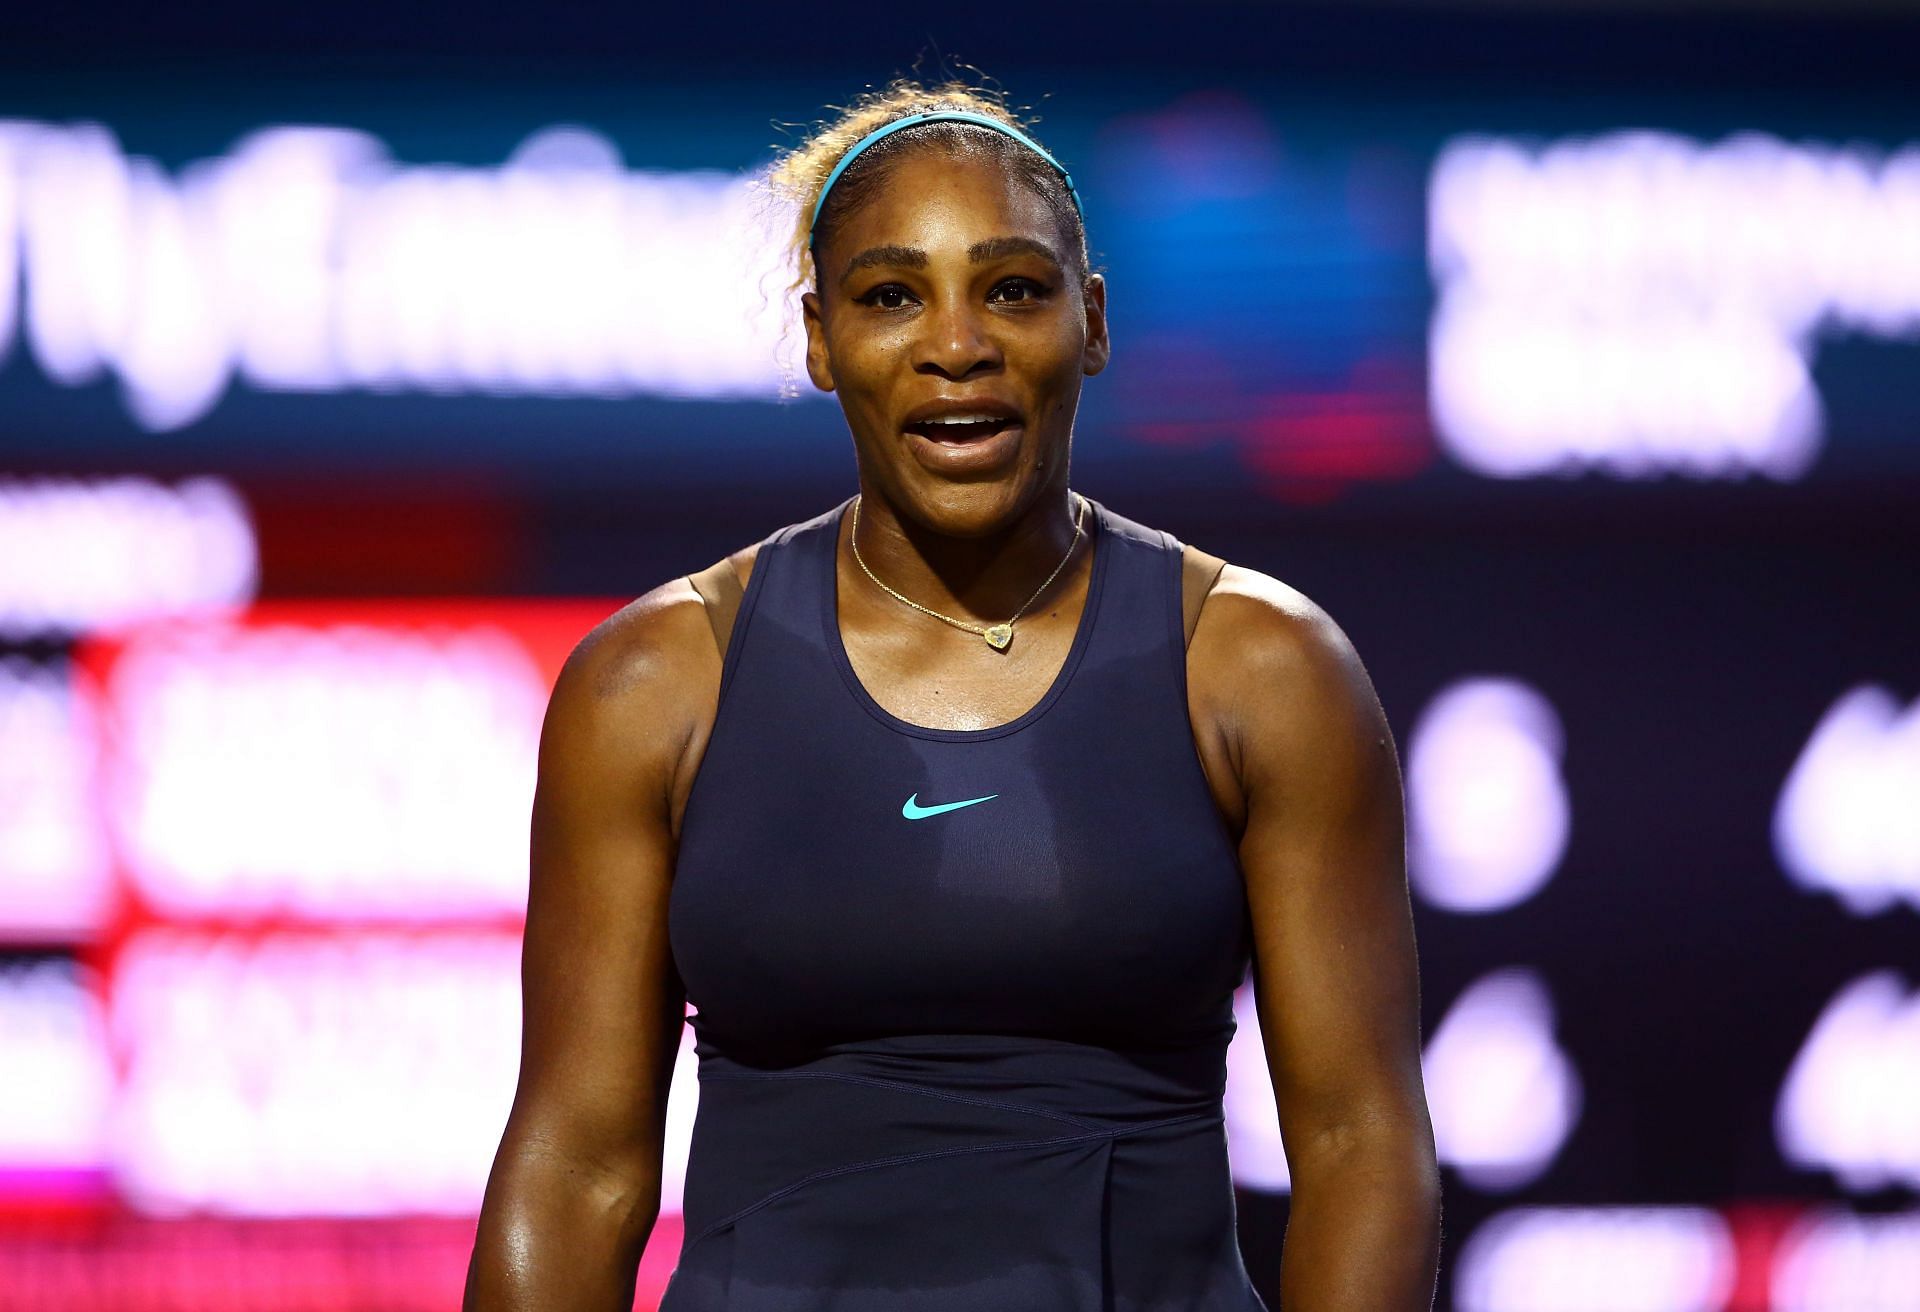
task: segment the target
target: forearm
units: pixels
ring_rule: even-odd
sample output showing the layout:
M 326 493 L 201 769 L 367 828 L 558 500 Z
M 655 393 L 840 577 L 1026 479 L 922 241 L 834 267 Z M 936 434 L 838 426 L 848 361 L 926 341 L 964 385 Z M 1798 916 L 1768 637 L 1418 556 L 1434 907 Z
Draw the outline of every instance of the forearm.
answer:
M 467 1279 L 463 1312 L 631 1312 L 638 1262 L 658 1213 L 658 1189 L 633 1188 L 587 1167 L 548 1158 L 502 1159 L 488 1184 Z
M 1294 1167 L 1291 1203 L 1282 1256 L 1281 1305 L 1287 1312 L 1431 1312 L 1437 1275 L 1440 1225 L 1440 1186 L 1430 1130 L 1425 1125 L 1385 1128 L 1352 1137 L 1300 1155 Z

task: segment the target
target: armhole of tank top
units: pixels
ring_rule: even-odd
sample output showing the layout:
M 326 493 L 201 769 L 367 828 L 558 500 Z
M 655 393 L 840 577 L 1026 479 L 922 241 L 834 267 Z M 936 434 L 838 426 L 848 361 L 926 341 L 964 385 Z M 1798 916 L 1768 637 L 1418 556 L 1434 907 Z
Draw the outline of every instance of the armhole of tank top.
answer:
M 1219 823 L 1238 868 L 1240 857 L 1224 817 L 1219 814 L 1217 802 L 1196 735 L 1191 711 L 1188 652 L 1184 614 L 1185 556 L 1186 545 L 1166 530 L 1161 530 L 1168 546 L 1168 631 L 1174 669 L 1175 721 L 1186 742 L 1188 768 L 1208 811 Z M 1251 914 L 1243 914 L 1237 956 L 1242 963 L 1235 991 L 1252 977 L 1255 945 Z M 1220 575 L 1217 570 L 1209 581 L 1209 591 Z
M 718 716 L 724 712 L 727 695 L 741 659 L 747 635 L 769 568 L 773 551 L 785 537 L 783 531 L 771 535 L 760 543 L 755 555 L 754 567 L 742 591 L 733 615 L 723 660 L 722 674 L 716 696 L 716 732 L 718 725 Z M 733 580 L 738 587 L 737 574 Z
M 724 663 L 743 594 L 743 587 L 730 556 L 717 565 L 690 577 L 701 594 L 718 653 Z M 711 582 L 711 592 L 702 589 L 703 576 Z
M 1175 721 L 1187 744 L 1191 768 L 1211 809 L 1213 805 L 1212 789 L 1199 748 L 1192 719 L 1189 680 L 1189 665 L 1184 612 L 1185 564 L 1185 544 L 1167 530 L 1160 530 L 1166 545 L 1165 558 L 1167 633 L 1172 667 Z
M 1181 723 L 1187 726 L 1191 738 L 1190 717 L 1188 711 L 1188 666 L 1184 615 L 1185 545 L 1169 531 L 1160 530 L 1164 545 L 1168 620 L 1167 631 Z

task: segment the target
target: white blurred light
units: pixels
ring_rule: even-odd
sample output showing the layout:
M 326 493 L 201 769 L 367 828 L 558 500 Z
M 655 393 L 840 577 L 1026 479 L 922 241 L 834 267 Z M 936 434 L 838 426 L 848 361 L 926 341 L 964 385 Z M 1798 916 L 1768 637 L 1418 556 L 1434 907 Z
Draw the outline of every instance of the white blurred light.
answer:
M 1720 1312 L 1732 1292 L 1736 1271 L 1735 1242 L 1724 1219 L 1711 1210 L 1688 1207 L 1538 1207 L 1509 1210 L 1491 1217 L 1465 1243 L 1455 1272 L 1455 1306 L 1462 1312 Z
M 224 480 L 203 476 L 167 486 L 141 476 L 92 480 L 72 478 L 0 479 L 0 639 L 74 634 L 173 616 L 230 614 L 252 600 L 258 587 L 258 552 L 249 515 L 240 494 Z
M 1897 697 L 1886 689 L 1867 685 L 1846 693 L 1826 712 L 1786 780 L 1774 814 L 1774 849 L 1791 878 L 1804 888 L 1832 892 L 1856 915 L 1872 915 L 1903 899 L 1920 909 L 1920 700 L 1903 709 Z
M 96 804 L 98 726 L 96 698 L 89 685 L 67 665 L 37 665 L 19 657 L 0 657 L 0 935 L 10 941 L 70 941 L 91 939 L 107 915 L 111 893 L 111 863 Z
M 1841 990 L 1822 1012 L 1788 1072 L 1776 1109 L 1776 1132 L 1783 1156 L 1798 1166 L 1831 1169 L 1848 1190 L 1873 1191 L 1894 1183 L 1920 1188 L 1920 995 L 1910 996 L 1901 976 L 1888 970 L 1864 976 Z
M 498 626 L 275 625 L 167 625 L 132 634 L 106 675 L 109 708 L 119 728 L 107 766 L 106 809 L 134 887 L 164 916 L 281 914 L 324 920 L 356 917 L 440 920 L 523 913 L 526 898 L 528 821 L 548 682 L 523 644 Z
M 1818 451 L 1820 410 L 1804 359 L 1761 325 L 1645 315 L 1624 328 L 1552 304 L 1519 306 L 1464 292 L 1450 297 L 1436 315 L 1431 342 L 1434 418 L 1449 452 L 1472 471 L 1497 478 L 1569 474 L 1592 468 L 1622 478 L 1644 478 L 1671 471 L 1702 478 L 1728 478 L 1754 470 L 1784 481 L 1801 477 Z
M 1231 1169 L 1235 1182 L 1246 1189 L 1282 1193 L 1290 1189 L 1290 1175 L 1279 1124 L 1277 1106 L 1257 1013 L 1254 990 L 1250 982 L 1241 984 L 1233 997 L 1236 1028 L 1227 1052 L 1227 1077 L 1223 1101 Z
M 1515 905 L 1537 892 L 1552 875 L 1566 851 L 1571 807 L 1560 769 L 1564 737 L 1557 714 L 1542 694 L 1517 680 L 1477 677 L 1443 691 L 1424 709 L 1411 735 L 1407 766 L 1409 876 L 1416 891 L 1432 905 L 1459 912 L 1492 912 Z
M 696 1038 L 692 1025 L 682 1025 L 678 1049 L 670 1084 L 663 1136 L 660 1206 L 662 1213 L 683 1214 L 685 1179 L 693 1129 L 698 1107 L 698 1058 L 695 1050 Z
M 1489 974 L 1465 990 L 1432 1033 L 1423 1061 L 1424 1077 L 1440 1160 L 1454 1166 L 1466 1181 L 1483 1190 L 1509 1190 L 1530 1183 L 1547 1169 L 1579 1118 L 1582 1098 L 1579 1078 L 1569 1058 L 1555 1042 L 1553 1006 L 1544 982 L 1531 969 L 1509 968 Z
M 135 420 L 150 430 L 176 429 L 207 413 L 235 375 L 264 390 L 327 391 L 355 388 L 593 396 L 776 397 L 783 384 L 776 354 L 786 308 L 777 289 L 784 214 L 755 179 L 717 171 L 628 172 L 611 142 L 584 128 L 561 125 L 533 135 L 499 169 L 395 165 L 374 136 L 317 125 L 262 128 L 224 157 L 195 162 L 172 179 L 148 159 L 127 157 L 104 126 L 0 122 L 0 359 L 12 343 L 12 281 L 7 275 L 19 248 L 28 342 L 48 377 L 73 386 L 116 372 Z
M 103 1015 L 83 969 L 63 959 L 0 966 L 0 1063 L 4 1063 L 5 1078 L 0 1079 L 0 1180 L 9 1172 L 93 1171 L 105 1163 L 105 1136 L 113 1079 Z
M 514 1092 L 519 1054 L 519 940 L 516 934 L 475 932 L 222 935 L 165 929 L 141 931 L 128 941 L 115 965 L 108 994 L 112 1042 L 126 1061 L 112 1132 L 113 1167 L 124 1194 L 139 1210 L 168 1214 L 194 1209 L 241 1215 L 384 1215 L 407 1211 L 470 1215 L 477 1210 Z
M 1920 146 L 1883 158 L 1861 148 L 1790 144 L 1753 132 L 1711 146 L 1669 133 L 1634 131 L 1530 146 L 1502 138 L 1468 137 L 1447 144 L 1436 163 L 1429 189 L 1429 258 L 1440 292 L 1430 341 L 1432 405 L 1441 440 L 1462 465 L 1495 478 L 1599 470 L 1631 479 L 1675 471 L 1693 477 L 1801 477 L 1818 454 L 1823 420 L 1809 365 L 1820 333 L 1846 331 L 1885 337 L 1920 336 Z
M 1920 1312 L 1920 1213 L 1860 1216 L 1824 1209 L 1804 1217 L 1782 1237 L 1773 1265 L 1771 1291 L 1773 1312 Z
M 1439 1159 L 1476 1187 L 1494 1192 L 1518 1188 L 1536 1179 L 1551 1163 L 1579 1117 L 1581 1098 L 1578 1075 L 1553 1038 L 1553 1009 L 1544 985 L 1531 970 L 1509 969 L 1490 974 L 1466 990 L 1435 1029 L 1423 1058 L 1424 1081 Z M 1290 1189 L 1290 1176 L 1252 985 L 1243 983 L 1234 998 L 1236 1030 L 1228 1049 L 1224 1105 L 1232 1169 L 1237 1185 L 1275 1193 Z
M 7 363 L 15 334 L 19 259 L 20 200 L 18 154 L 21 137 L 16 125 L 0 119 L 0 365 Z

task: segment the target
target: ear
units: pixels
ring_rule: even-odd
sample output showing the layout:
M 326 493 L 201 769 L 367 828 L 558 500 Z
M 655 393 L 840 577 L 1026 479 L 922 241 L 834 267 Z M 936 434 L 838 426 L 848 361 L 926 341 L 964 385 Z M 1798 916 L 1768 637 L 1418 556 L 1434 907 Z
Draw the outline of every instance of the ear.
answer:
M 835 384 L 830 363 L 820 299 L 817 293 L 809 291 L 802 295 L 803 320 L 807 339 L 806 364 L 808 375 L 817 389 L 826 392 L 835 391 Z
M 1107 314 L 1106 286 L 1103 275 L 1096 273 L 1090 275 L 1085 286 L 1083 297 L 1086 320 L 1086 343 L 1084 353 L 1083 373 L 1090 376 L 1100 373 L 1109 363 L 1111 350 Z

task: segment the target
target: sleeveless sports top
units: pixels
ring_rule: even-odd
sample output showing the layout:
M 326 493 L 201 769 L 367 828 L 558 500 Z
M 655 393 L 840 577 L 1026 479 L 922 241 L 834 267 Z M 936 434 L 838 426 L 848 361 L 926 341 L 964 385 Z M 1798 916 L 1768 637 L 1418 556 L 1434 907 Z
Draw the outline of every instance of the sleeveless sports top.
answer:
M 700 1092 L 684 1193 L 685 1240 L 663 1312 L 968 1312 L 1262 1309 L 1239 1258 L 1221 1108 L 1234 991 L 1249 967 L 1251 942 L 1242 872 L 1197 757 L 1187 711 L 1181 543 L 1092 502 L 1092 572 L 1079 626 L 1058 676 L 1036 705 L 1008 723 L 976 731 L 918 726 L 888 713 L 860 684 L 839 635 L 835 545 L 850 498 L 827 513 L 776 531 L 762 543 L 727 644 L 715 724 L 684 812 L 668 915 L 672 956 L 693 1006 Z M 901 607 L 901 623 L 934 622 Z

